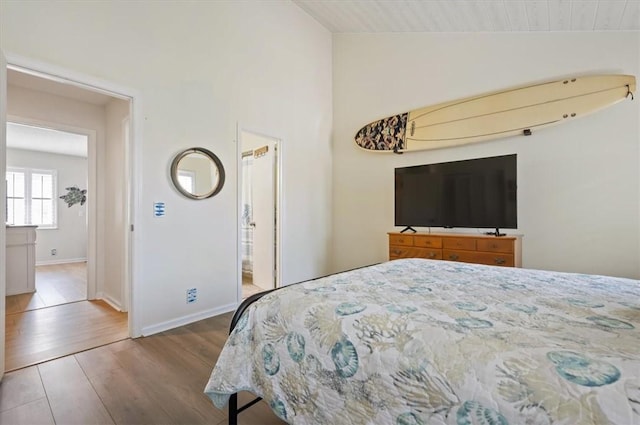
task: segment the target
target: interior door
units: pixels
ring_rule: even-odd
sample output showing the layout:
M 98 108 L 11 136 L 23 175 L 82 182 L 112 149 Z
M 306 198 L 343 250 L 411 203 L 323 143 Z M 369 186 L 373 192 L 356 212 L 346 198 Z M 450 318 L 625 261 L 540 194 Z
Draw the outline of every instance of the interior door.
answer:
M 5 366 L 5 324 L 6 304 L 5 300 L 6 288 L 6 229 L 5 225 L 0 225 L 0 329 L 0 382 L 4 374 Z M 0 49 L 0 174 L 2 183 L 6 180 L 6 125 L 7 85 L 7 64 L 3 53 Z M 2 217 L 2 222 L 6 222 L 5 211 L 6 213 L 6 183 L 0 184 L 0 217 Z
M 253 179 L 252 177 L 253 219 L 254 226 L 253 235 L 253 284 L 264 289 L 270 289 L 275 287 L 275 201 L 275 180 L 274 143 L 266 138 L 267 144 L 254 150 L 254 156 L 252 169 Z

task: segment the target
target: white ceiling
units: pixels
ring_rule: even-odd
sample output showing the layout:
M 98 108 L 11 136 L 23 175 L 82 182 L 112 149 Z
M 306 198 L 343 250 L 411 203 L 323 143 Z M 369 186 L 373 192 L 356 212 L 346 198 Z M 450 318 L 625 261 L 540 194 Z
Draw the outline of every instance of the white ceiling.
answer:
M 527 32 L 550 31 L 640 31 L 640 0 L 292 0 L 321 24 L 333 33 L 412 32 Z
M 7 127 L 6 140 L 8 148 L 22 149 L 83 157 L 87 157 L 87 146 L 88 140 L 87 136 L 44 128 L 8 122 Z

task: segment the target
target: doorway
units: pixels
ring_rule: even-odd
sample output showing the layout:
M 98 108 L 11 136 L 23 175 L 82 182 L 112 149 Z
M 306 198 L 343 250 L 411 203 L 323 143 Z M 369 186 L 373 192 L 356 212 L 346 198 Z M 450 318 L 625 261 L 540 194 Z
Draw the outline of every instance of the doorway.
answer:
M 6 314 L 11 314 L 85 300 L 88 298 L 88 280 L 94 285 L 95 276 L 87 277 L 88 211 L 96 196 L 86 198 L 89 166 L 93 166 L 94 158 L 88 159 L 89 131 L 67 131 L 53 124 L 36 124 L 32 119 L 30 124 L 13 121 L 7 123 L 7 144 L 6 159 L 7 181 L 7 224 L 16 227 L 35 225 L 35 243 L 28 259 L 31 264 L 35 263 L 35 282 L 23 283 L 23 279 L 14 278 L 7 280 Z M 15 251 L 15 258 L 8 265 L 16 273 L 20 272 L 16 266 L 24 261 L 17 246 L 10 251 Z
M 86 276 L 84 300 L 10 315 L 9 309 L 5 309 L 7 327 L 6 344 L 0 347 L 6 353 L 7 367 L 11 367 L 12 355 L 16 368 L 45 360 L 45 355 L 54 356 L 66 355 L 134 335 L 131 313 L 130 298 L 132 236 L 131 232 L 132 208 L 134 198 L 130 156 L 134 150 L 129 137 L 129 128 L 132 124 L 133 97 L 122 95 L 91 85 L 33 70 L 27 64 L 8 66 L 7 104 L 8 120 L 37 126 L 42 121 L 44 127 L 60 129 L 88 136 L 88 167 L 85 183 L 87 201 L 83 212 L 76 206 L 59 205 L 58 209 L 70 209 L 86 223 L 86 261 L 82 270 L 65 270 L 52 277 L 81 278 L 77 273 Z M 47 334 L 52 339 L 47 346 L 57 346 L 56 351 L 34 353 L 16 352 L 15 348 L 24 344 L 16 341 L 15 335 L 28 336 L 28 331 L 20 327 L 25 323 L 36 323 L 36 319 L 48 320 L 52 331 Z M 64 254 L 58 247 L 47 247 L 44 252 L 56 260 Z M 88 330 L 77 326 L 78 321 L 99 324 L 99 328 Z M 60 181 L 56 198 L 67 194 L 67 184 Z M 62 331 L 57 339 L 54 329 Z M 76 343 L 69 345 L 70 336 Z M 67 323 L 76 323 L 67 329 Z M 98 202 L 102 207 L 99 211 L 96 206 Z M 105 331 L 107 325 L 112 327 L 109 331 Z M 31 320 L 23 319 L 27 314 Z M 41 344 L 30 344 L 40 348 Z
M 279 287 L 280 236 L 279 202 L 280 196 L 280 166 L 279 155 L 280 139 L 244 130 L 240 130 L 239 208 L 240 272 L 240 286 L 241 300 L 256 293 Z

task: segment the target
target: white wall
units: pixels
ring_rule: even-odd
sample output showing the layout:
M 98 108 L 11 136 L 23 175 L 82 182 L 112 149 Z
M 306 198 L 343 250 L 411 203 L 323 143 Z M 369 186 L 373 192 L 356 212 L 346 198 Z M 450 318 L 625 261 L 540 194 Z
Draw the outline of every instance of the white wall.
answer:
M 399 155 L 370 153 L 357 149 L 353 140 L 356 131 L 366 124 L 379 118 L 446 101 L 533 82 L 586 73 L 625 73 L 640 76 L 640 32 L 620 33 L 388 34 L 371 35 L 341 34 L 334 36 L 334 270 L 341 270 L 387 259 L 387 231 L 401 230 L 393 227 L 393 167 L 518 153 L 518 191 L 519 229 L 514 232 L 524 234 L 523 263 L 524 267 L 636 277 L 640 277 L 640 204 L 639 189 L 640 101 L 625 101 L 587 117 L 535 132 L 532 137 L 517 137 L 460 147 Z
M 283 139 L 283 284 L 322 275 L 328 271 L 331 226 L 331 53 L 332 41 L 330 33 L 291 2 L 81 2 L 63 1 L 59 2 L 0 2 L 0 47 L 8 53 L 33 59 L 137 90 L 142 107 L 142 139 L 136 141 L 140 151 L 136 171 L 140 174 L 135 237 L 137 244 L 134 258 L 137 330 L 149 332 L 180 324 L 184 320 L 234 307 L 237 302 L 236 238 L 236 122 L 263 134 L 276 134 Z M 202 146 L 218 154 L 228 174 L 225 186 L 217 196 L 203 201 L 187 200 L 170 187 L 169 167 L 173 155 L 190 146 Z M 153 202 L 166 201 L 167 217 L 153 218 Z M 199 302 L 187 305 L 185 290 L 197 286 Z
M 36 264 L 60 263 L 86 260 L 87 252 L 87 205 L 78 204 L 68 207 L 64 200 L 57 198 L 56 205 L 58 216 L 57 229 L 36 229 Z M 81 189 L 87 189 L 87 158 L 26 150 L 8 148 L 6 155 L 6 162 L 8 167 L 30 168 L 36 169 L 55 170 L 57 174 L 58 197 L 66 194 L 65 187 L 77 186 Z M 57 255 L 51 255 L 51 249 L 56 249 Z

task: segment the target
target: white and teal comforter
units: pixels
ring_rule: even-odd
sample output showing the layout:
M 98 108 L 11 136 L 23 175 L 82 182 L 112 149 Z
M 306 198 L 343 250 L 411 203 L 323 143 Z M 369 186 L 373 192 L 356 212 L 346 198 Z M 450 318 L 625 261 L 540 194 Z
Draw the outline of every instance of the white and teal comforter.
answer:
M 407 258 L 282 288 L 263 297 L 247 310 L 228 339 L 205 389 L 217 407 L 223 407 L 231 393 L 246 389 L 264 398 L 281 418 L 293 424 L 618 424 L 623 425 L 640 424 L 640 281 L 607 277 L 507 268 Z

